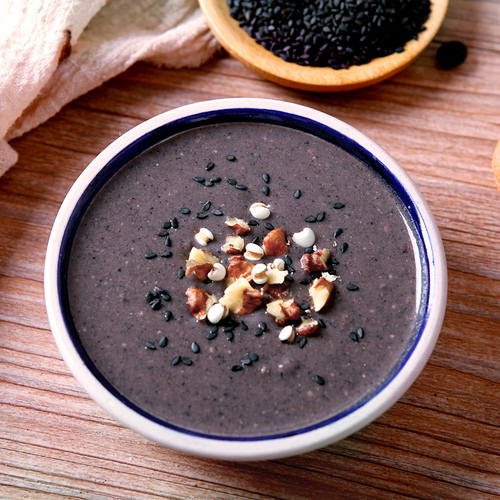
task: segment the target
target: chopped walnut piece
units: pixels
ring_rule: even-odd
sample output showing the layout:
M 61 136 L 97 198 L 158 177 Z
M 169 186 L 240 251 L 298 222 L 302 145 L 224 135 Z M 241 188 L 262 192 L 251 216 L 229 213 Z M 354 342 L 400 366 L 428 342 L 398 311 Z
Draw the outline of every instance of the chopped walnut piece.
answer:
M 205 319 L 209 310 L 211 306 L 217 302 L 217 298 L 215 296 L 208 294 L 203 290 L 195 287 L 190 287 L 185 293 L 188 298 L 187 304 L 189 308 L 192 315 L 195 316 L 198 321 L 201 321 Z
M 244 278 L 249 281 L 252 279 L 252 270 L 255 265 L 250 262 L 246 261 L 242 255 L 233 255 L 231 258 L 230 263 L 227 269 L 228 275 L 235 280 L 240 278 Z
M 202 281 L 205 281 L 214 264 L 220 262 L 220 259 L 204 249 L 199 249 L 193 246 L 186 262 L 186 275 L 195 274 L 196 278 Z
M 267 256 L 279 256 L 287 254 L 287 243 L 286 234 L 284 230 L 279 228 L 270 231 L 263 239 L 263 246 L 265 250 Z
M 307 273 L 311 273 L 321 271 L 325 271 L 329 268 L 327 264 L 330 257 L 330 251 L 326 248 L 322 248 L 317 250 L 310 254 L 306 253 L 301 257 L 300 262 L 302 267 Z
M 296 328 L 296 334 L 304 336 L 311 336 L 316 332 L 319 327 L 319 322 L 308 317 L 302 315 L 300 324 Z
M 326 273 L 322 273 L 321 277 L 314 280 L 309 289 L 309 294 L 313 301 L 313 310 L 319 311 L 326 305 L 332 294 L 334 287 L 334 281 L 339 277 Z
M 261 293 L 253 288 L 245 278 L 239 278 L 232 284 L 225 289 L 224 296 L 218 301 L 232 311 L 240 316 L 252 313 L 255 309 L 261 305 L 262 301 L 262 297 Z
M 247 223 L 247 222 L 242 219 L 231 217 L 226 220 L 226 225 L 235 231 L 239 236 L 243 236 L 245 234 L 250 231 L 250 227 Z
M 279 284 L 270 284 L 266 283 L 262 289 L 269 294 L 271 298 L 276 299 L 281 299 L 285 297 L 289 292 L 290 288 L 289 284 L 285 283 Z
M 240 236 L 236 235 L 228 235 L 225 239 L 225 244 L 221 248 L 224 253 L 231 255 L 237 255 L 242 253 L 244 249 L 245 245 L 244 239 Z
M 270 285 L 275 284 L 280 284 L 284 283 L 285 279 L 285 278 L 288 274 L 288 271 L 284 270 L 280 270 L 276 268 L 271 268 L 266 271 L 267 279 L 267 281 Z
M 266 309 L 267 313 L 274 317 L 278 324 L 283 324 L 287 321 L 294 321 L 300 318 L 301 311 L 297 302 L 293 299 L 283 300 L 284 299 L 279 299 L 271 302 L 267 304 Z

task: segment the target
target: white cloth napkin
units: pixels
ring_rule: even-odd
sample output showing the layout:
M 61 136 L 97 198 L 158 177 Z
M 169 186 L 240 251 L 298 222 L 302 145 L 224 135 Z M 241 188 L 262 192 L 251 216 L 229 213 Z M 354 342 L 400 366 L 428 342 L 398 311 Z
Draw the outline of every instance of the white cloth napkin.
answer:
M 8 141 L 21 135 L 42 123 L 55 114 L 67 103 L 120 73 L 139 60 L 151 62 L 173 68 L 198 66 L 210 58 L 219 47 L 206 24 L 196 0 L 0 0 L 0 176 L 17 161 L 17 153 L 8 145 Z

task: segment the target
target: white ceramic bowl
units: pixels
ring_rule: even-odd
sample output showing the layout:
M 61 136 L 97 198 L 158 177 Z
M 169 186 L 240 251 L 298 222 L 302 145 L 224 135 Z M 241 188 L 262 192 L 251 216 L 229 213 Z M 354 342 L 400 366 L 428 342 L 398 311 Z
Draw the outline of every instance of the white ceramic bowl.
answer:
M 92 398 L 120 422 L 152 440 L 171 448 L 195 455 L 230 460 L 263 460 L 299 454 L 331 444 L 355 432 L 374 420 L 398 400 L 417 378 L 432 352 L 441 328 L 446 305 L 447 289 L 447 267 L 440 234 L 426 203 L 417 188 L 403 169 L 387 152 L 354 128 L 324 113 L 292 103 L 261 99 L 223 99 L 189 105 L 166 112 L 139 125 L 120 137 L 95 158 L 76 181 L 64 201 L 54 224 L 47 250 L 45 273 L 45 290 L 47 311 L 56 342 L 70 370 Z M 249 118 L 292 126 L 299 125 L 301 129 L 323 137 L 327 137 L 352 153 L 361 156 L 382 175 L 407 207 L 417 229 L 422 249 L 421 262 L 425 279 L 420 280 L 423 316 L 413 343 L 387 380 L 366 400 L 340 415 L 298 431 L 280 435 L 251 438 L 227 438 L 202 435 L 173 427 L 136 408 L 97 377 L 94 369 L 88 365 L 77 337 L 70 327 L 71 321 L 65 293 L 65 277 L 67 261 L 78 220 L 95 193 L 115 170 L 157 142 L 179 131 L 208 123 L 215 123 L 229 118 L 241 121 Z

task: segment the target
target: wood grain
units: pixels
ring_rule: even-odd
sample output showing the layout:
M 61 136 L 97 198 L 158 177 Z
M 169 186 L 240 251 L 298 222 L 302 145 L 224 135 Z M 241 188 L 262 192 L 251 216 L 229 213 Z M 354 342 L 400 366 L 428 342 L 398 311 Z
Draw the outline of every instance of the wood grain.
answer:
M 20 153 L 19 163 L 0 179 L 0 498 L 9 500 L 116 499 L 443 499 L 500 500 L 500 197 L 491 168 L 493 152 L 500 137 L 500 3 L 495 0 L 451 0 L 446 19 L 435 40 L 411 66 L 382 84 L 342 94 L 316 94 L 292 90 L 264 80 L 231 57 L 221 55 L 198 69 L 166 70 L 141 63 L 65 107 L 57 116 L 12 144 Z M 382 145 L 405 167 L 425 195 L 442 233 L 448 260 L 450 286 L 446 316 L 438 344 L 424 371 L 404 397 L 378 420 L 340 443 L 297 457 L 260 463 L 233 464 L 185 456 L 152 443 L 118 424 L 85 394 L 64 364 L 52 338 L 45 311 L 43 291 L 43 269 L 46 245 L 57 210 L 71 185 L 92 158 L 119 135 L 145 119 L 177 106 L 207 99 L 244 96 L 275 98 L 312 106 L 350 123 Z M 469 46 L 468 61 L 452 71 L 439 70 L 434 57 L 440 42 L 459 38 Z

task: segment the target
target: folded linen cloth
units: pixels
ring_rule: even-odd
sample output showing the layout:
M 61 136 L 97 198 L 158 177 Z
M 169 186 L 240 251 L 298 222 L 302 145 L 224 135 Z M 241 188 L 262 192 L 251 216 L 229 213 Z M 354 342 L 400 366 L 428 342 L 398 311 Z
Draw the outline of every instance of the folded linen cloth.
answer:
M 206 24 L 196 0 L 1 0 L 0 5 L 0 176 L 17 161 L 17 153 L 9 146 L 8 141 L 21 135 L 42 123 L 55 114 L 67 103 L 122 72 L 137 61 L 146 61 L 173 68 L 198 66 L 210 58 L 219 47 Z

